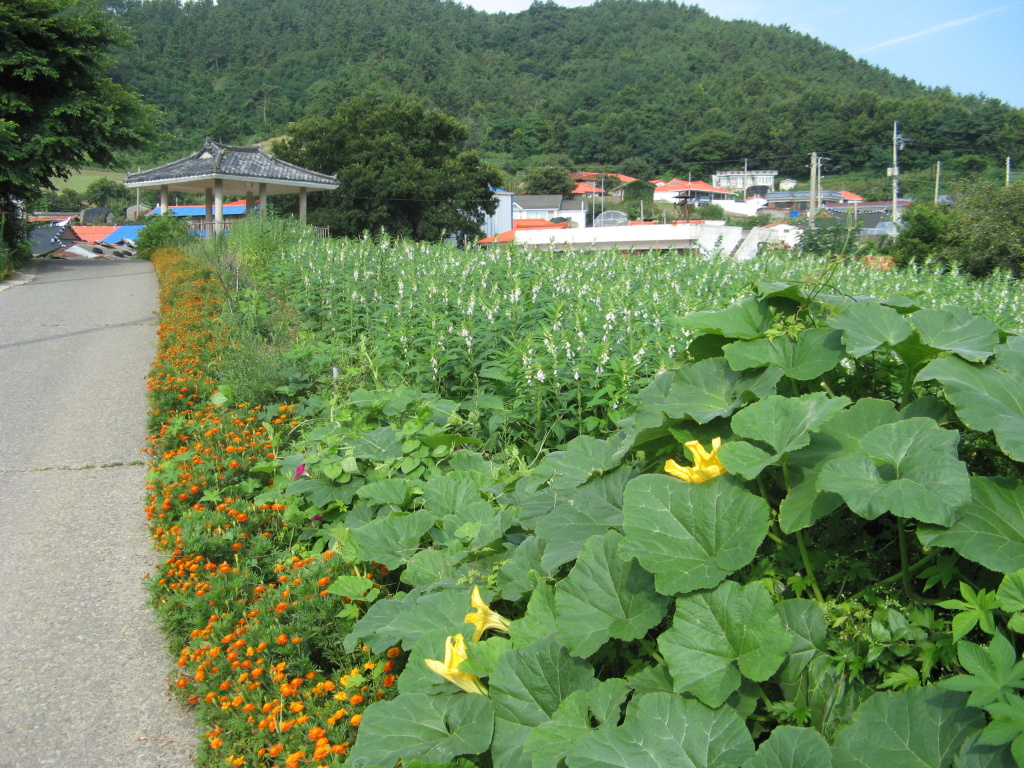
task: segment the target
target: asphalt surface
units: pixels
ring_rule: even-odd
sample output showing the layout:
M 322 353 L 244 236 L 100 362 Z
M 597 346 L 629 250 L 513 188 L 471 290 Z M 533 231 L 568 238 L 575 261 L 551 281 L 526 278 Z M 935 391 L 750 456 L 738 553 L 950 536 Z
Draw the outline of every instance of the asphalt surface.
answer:
M 157 286 L 152 266 L 146 261 L 51 261 L 35 261 L 22 279 L 0 284 L 0 768 L 32 768 L 51 765 L 72 768 L 180 768 L 191 766 L 198 734 L 194 719 L 170 693 L 169 682 L 175 668 L 147 600 L 143 578 L 159 560 L 148 535 L 144 511 L 146 393 L 145 376 L 155 353 Z

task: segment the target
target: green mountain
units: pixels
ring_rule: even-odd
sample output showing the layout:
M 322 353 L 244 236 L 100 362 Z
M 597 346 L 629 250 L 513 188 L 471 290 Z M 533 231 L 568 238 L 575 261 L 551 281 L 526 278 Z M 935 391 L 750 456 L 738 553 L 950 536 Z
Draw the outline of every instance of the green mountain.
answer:
M 789 28 L 717 19 L 700 9 L 666 0 L 599 0 L 593 6 L 567 9 L 547 1 L 515 14 L 488 14 L 445 0 L 221 0 L 216 5 L 210 0 L 111 0 L 107 6 L 138 41 L 117 60 L 114 79 L 133 86 L 164 112 L 170 143 L 159 151 L 167 156 L 197 147 L 205 135 L 231 143 L 279 135 L 288 123 L 313 114 L 328 114 L 346 98 L 369 91 L 405 94 L 461 119 L 470 129 L 469 144 L 514 169 L 544 156 L 565 156 L 572 164 L 645 176 L 665 172 L 702 174 L 744 162 L 804 178 L 811 150 L 831 156 L 831 173 L 882 169 L 890 165 L 893 121 L 911 141 L 900 160 L 906 170 L 969 156 L 993 164 L 1024 153 L 1024 113 L 997 100 L 923 87 Z

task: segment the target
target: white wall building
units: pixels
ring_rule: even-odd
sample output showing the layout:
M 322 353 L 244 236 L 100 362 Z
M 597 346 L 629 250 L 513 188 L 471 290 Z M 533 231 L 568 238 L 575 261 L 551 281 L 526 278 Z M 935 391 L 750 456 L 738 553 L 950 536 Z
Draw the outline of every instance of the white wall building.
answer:
M 775 191 L 775 178 L 779 172 L 774 170 L 727 170 L 713 174 L 711 184 L 716 187 L 734 190 L 744 191 L 753 186 L 769 187 L 767 191 Z

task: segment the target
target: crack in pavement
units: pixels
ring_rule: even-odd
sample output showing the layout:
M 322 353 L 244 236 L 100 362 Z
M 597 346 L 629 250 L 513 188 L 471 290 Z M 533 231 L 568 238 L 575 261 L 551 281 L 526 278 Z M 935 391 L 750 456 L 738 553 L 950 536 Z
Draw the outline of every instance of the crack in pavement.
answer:
M 130 461 L 115 461 L 100 463 L 91 463 L 78 466 L 69 466 L 65 465 L 40 467 L 25 469 L 6 469 L 0 468 L 0 474 L 28 473 L 37 472 L 62 471 L 77 471 L 95 469 L 113 468 L 129 466 L 145 466 L 147 462 L 140 460 L 134 460 Z

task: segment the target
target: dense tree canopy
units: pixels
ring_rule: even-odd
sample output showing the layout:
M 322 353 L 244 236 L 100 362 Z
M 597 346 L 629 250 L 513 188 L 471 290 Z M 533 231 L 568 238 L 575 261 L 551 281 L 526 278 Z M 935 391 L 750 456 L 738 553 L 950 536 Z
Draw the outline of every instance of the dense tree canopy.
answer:
M 988 183 L 973 183 L 956 190 L 957 204 L 952 208 L 919 204 L 912 206 L 904 217 L 903 228 L 892 249 L 898 260 L 904 263 L 912 259 L 930 258 L 951 264 L 974 276 L 982 277 L 998 269 L 1012 273 L 1016 277 L 1024 276 L 1024 185 L 1018 184 L 1007 186 Z
M 696 6 L 665 0 L 601 0 L 588 7 L 568 8 L 540 1 L 521 13 L 487 14 L 448 0 L 219 0 L 110 0 L 118 19 L 133 31 L 139 46 L 122 54 L 116 76 L 135 85 L 165 112 L 179 152 L 192 149 L 207 135 L 229 142 L 280 135 L 289 121 L 330 114 L 347 99 L 372 89 L 411 97 L 466 124 L 468 146 L 490 154 L 510 168 L 536 166 L 541 156 L 567 155 L 577 167 L 620 172 L 647 180 L 658 175 L 699 176 L 744 162 L 804 178 L 811 150 L 832 157 L 830 174 L 864 170 L 883 174 L 890 164 L 893 120 L 912 141 L 900 159 L 905 173 L 972 153 L 992 165 L 1024 154 L 1024 112 L 993 99 L 922 87 L 788 28 L 714 18 Z
M 467 128 L 454 119 L 405 99 L 386 100 L 375 95 L 348 100 L 329 118 L 311 118 L 289 127 L 287 138 L 275 144 L 274 153 L 283 159 L 314 170 L 337 175 L 340 185 L 338 191 L 313 195 L 309 205 L 309 222 L 330 227 L 333 235 L 354 236 L 383 231 L 393 235 L 434 241 L 447 235 L 478 237 L 483 216 L 494 211 L 497 203 L 489 188 L 500 183 L 500 173 L 480 161 L 475 152 L 462 152 Z
M 570 195 L 575 185 L 566 168 L 547 166 L 532 169 L 527 173 L 525 183 L 526 191 L 530 194 L 556 194 L 564 196 Z
M 82 0 L 8 0 L 0 4 L 0 209 L 8 220 L 16 202 L 36 194 L 39 189 L 52 188 L 51 177 L 67 177 L 71 170 L 86 164 L 108 165 L 114 162 L 114 151 L 140 145 L 147 134 L 150 112 L 136 95 L 104 76 L 110 63 L 109 54 L 126 40 L 123 32 L 96 3 Z M 6 225 L 3 236 L 8 248 L 13 248 L 18 234 Z

